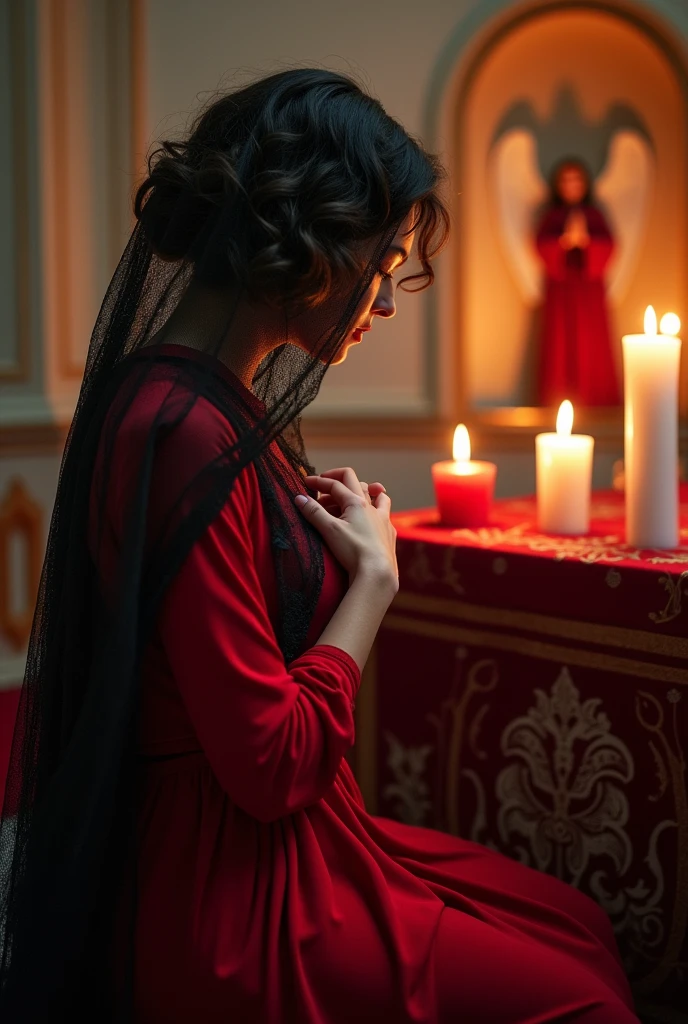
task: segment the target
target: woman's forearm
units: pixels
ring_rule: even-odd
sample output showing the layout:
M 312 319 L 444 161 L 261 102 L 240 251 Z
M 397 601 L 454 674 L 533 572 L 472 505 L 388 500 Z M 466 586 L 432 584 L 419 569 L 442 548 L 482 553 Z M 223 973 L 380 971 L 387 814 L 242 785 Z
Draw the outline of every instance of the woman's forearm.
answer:
M 371 570 L 357 574 L 337 609 L 317 642 L 342 649 L 350 655 L 362 671 L 385 613 L 398 589 L 398 580 L 387 572 Z

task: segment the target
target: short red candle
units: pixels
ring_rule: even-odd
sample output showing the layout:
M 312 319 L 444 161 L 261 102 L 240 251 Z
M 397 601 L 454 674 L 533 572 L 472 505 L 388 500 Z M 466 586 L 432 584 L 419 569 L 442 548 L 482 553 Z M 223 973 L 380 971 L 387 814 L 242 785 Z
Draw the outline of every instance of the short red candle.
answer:
M 494 463 L 470 460 L 470 444 L 467 433 L 463 427 L 463 453 L 466 457 L 432 464 L 432 472 L 437 504 L 442 524 L 453 528 L 484 526 L 489 522 L 496 478 L 496 467 Z M 458 454 L 457 447 L 461 447 L 460 427 L 455 434 L 454 455 Z

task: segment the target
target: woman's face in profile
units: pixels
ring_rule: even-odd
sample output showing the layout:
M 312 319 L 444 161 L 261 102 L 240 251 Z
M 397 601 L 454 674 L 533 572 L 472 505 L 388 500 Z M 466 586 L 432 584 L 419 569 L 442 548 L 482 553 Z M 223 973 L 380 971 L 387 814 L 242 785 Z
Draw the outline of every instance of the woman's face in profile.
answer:
M 340 350 L 331 365 L 341 364 L 346 358 L 350 347 L 361 342 L 373 327 L 375 317 L 390 317 L 395 315 L 396 309 L 394 294 L 394 278 L 401 265 L 409 258 L 412 248 L 415 232 L 407 233 L 414 219 L 412 210 L 404 220 L 381 260 L 378 268 L 352 319 L 352 327 L 343 342 Z M 307 312 L 299 325 L 298 335 L 294 342 L 312 354 L 317 339 L 309 329 Z M 314 312 L 317 319 L 321 320 L 322 310 L 319 306 Z
M 557 177 L 557 191 L 561 199 L 570 206 L 581 202 L 587 191 L 587 181 L 585 176 L 580 168 L 573 166 L 563 167 Z

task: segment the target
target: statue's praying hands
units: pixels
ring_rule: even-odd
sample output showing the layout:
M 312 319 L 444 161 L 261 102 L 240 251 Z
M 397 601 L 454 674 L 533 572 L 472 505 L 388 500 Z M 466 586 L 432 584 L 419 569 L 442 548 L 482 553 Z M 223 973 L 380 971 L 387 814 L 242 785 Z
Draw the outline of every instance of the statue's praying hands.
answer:
M 579 248 L 583 249 L 587 247 L 589 240 L 586 217 L 582 210 L 574 208 L 569 214 L 565 222 L 564 231 L 560 237 L 560 244 L 566 249 Z

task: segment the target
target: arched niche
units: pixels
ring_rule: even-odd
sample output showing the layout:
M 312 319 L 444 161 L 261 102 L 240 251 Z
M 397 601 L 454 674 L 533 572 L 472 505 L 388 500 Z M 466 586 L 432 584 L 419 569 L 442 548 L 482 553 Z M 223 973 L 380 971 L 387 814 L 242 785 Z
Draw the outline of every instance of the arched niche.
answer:
M 436 87 L 429 140 L 448 155 L 452 185 L 453 238 L 439 270 L 433 310 L 440 373 L 438 403 L 442 416 L 470 422 L 489 444 L 511 443 L 551 424 L 551 411 L 524 404 L 524 375 L 528 373 L 533 311 L 521 294 L 507 256 L 489 183 L 489 153 L 496 134 L 514 110 L 526 111 L 538 128 L 544 149 L 543 162 L 581 147 L 592 165 L 602 160 L 605 142 L 614 130 L 614 117 L 634 117 L 646 133 L 654 154 L 654 175 L 643 239 L 622 299 L 611 305 L 613 332 L 619 348 L 621 335 L 642 330 L 643 310 L 651 302 L 660 313 L 672 309 L 688 322 L 688 76 L 673 28 L 660 22 L 652 8 L 591 1 L 542 3 L 499 11 L 490 3 L 492 17 L 475 25 L 470 38 L 457 38 L 454 63 L 446 68 L 441 90 Z M 622 411 L 582 410 L 576 424 L 594 430 L 599 439 L 613 447 L 622 443 Z M 688 356 L 682 362 L 681 405 L 684 429 L 688 415 Z

